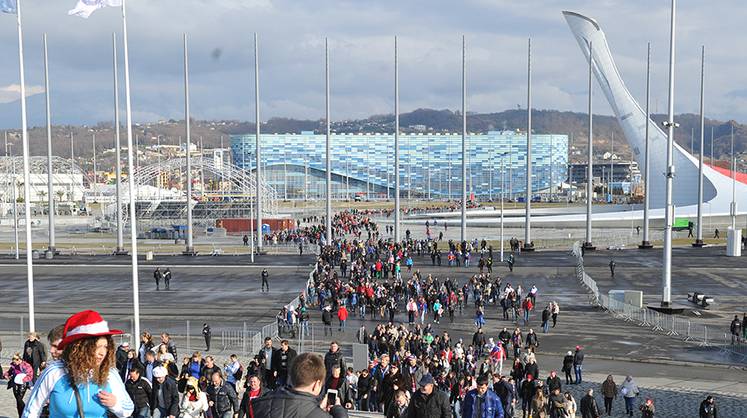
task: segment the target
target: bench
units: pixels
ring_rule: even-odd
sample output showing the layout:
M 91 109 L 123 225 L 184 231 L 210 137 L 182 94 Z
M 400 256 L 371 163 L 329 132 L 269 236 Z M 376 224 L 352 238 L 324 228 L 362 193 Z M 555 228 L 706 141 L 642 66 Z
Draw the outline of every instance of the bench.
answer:
M 714 297 L 707 296 L 698 292 L 694 292 L 692 293 L 688 293 L 688 301 L 689 301 L 704 308 L 708 308 L 710 304 L 714 303 Z

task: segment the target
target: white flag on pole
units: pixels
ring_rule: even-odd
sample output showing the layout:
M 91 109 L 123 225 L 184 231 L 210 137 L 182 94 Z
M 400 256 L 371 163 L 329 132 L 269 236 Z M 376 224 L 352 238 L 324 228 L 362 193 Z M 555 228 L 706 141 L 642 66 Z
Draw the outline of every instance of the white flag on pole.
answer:
M 122 6 L 122 0 L 78 0 L 75 8 L 69 11 L 68 14 L 78 16 L 82 18 L 87 18 L 95 11 L 101 8 L 109 6 L 112 7 Z

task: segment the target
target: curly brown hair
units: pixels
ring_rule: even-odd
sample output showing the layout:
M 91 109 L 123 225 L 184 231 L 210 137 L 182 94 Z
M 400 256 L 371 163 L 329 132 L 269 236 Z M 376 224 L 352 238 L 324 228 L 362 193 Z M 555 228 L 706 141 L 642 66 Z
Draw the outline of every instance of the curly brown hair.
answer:
M 66 346 L 63 352 L 62 357 L 68 370 L 69 377 L 75 384 L 86 382 L 90 377 L 93 382 L 101 386 L 105 385 L 108 379 L 110 369 L 115 366 L 115 357 L 114 342 L 111 336 L 104 336 L 102 337 L 91 337 L 82 339 L 71 343 Z M 107 353 L 101 365 L 97 367 L 96 362 L 95 354 L 97 342 L 101 338 L 105 338 L 107 342 Z M 88 374 L 92 372 L 92 376 Z

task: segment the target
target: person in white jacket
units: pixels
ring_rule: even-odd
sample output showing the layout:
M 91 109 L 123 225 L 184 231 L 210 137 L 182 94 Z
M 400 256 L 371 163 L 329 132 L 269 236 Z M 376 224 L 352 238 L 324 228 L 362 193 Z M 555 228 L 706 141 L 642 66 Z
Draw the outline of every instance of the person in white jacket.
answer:
M 193 377 L 189 377 L 186 386 L 185 393 L 180 403 L 180 418 L 200 418 L 209 408 L 206 394 L 199 389 L 199 384 L 197 379 Z
M 624 398 L 626 408 L 626 412 L 629 416 L 633 416 L 634 406 L 635 400 L 639 393 L 639 389 L 636 384 L 633 380 L 632 376 L 628 375 L 624 381 L 621 386 L 620 391 Z

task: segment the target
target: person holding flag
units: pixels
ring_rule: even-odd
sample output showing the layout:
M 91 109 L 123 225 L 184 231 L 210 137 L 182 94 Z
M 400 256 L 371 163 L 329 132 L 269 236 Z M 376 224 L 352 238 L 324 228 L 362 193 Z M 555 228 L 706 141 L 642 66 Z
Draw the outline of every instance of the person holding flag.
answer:
M 503 376 L 503 362 L 505 358 L 507 358 L 505 350 L 502 344 L 498 343 L 492 348 L 489 354 L 489 358 L 490 358 L 492 362 L 499 364 L 499 370 L 498 374 Z

